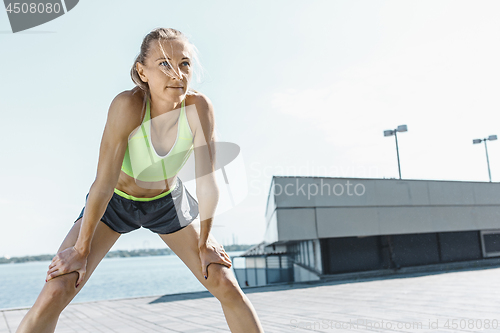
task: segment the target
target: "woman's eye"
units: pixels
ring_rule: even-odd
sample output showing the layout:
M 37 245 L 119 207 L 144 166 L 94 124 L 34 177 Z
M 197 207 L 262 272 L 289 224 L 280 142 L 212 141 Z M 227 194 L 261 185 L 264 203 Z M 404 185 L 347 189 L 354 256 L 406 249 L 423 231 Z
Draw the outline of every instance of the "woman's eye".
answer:
M 162 65 L 166 67 L 170 67 L 170 66 L 167 61 L 163 61 L 165 62 L 161 62 L 160 65 Z M 190 63 L 187 61 L 183 62 L 182 64 L 185 66 L 190 66 Z

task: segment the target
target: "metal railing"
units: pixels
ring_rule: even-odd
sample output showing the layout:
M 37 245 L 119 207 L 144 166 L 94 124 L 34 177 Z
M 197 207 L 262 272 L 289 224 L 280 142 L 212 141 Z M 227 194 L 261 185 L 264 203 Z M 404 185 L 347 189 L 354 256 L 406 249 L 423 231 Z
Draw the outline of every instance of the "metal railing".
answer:
M 263 255 L 243 256 L 236 256 L 231 258 L 235 275 L 241 287 L 262 286 L 277 283 L 293 281 L 293 263 L 287 254 L 261 254 Z

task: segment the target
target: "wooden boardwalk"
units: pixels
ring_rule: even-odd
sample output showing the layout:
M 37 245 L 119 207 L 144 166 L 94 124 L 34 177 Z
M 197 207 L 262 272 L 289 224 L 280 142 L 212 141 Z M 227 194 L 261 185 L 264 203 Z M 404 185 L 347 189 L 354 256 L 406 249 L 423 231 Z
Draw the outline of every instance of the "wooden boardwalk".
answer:
M 416 273 L 361 279 L 357 281 L 339 281 L 287 284 L 263 287 L 245 288 L 245 292 L 254 305 L 266 332 L 489 332 L 500 332 L 500 267 L 465 269 L 441 273 Z M 207 291 L 174 295 L 79 303 L 71 303 L 62 313 L 56 329 L 56 333 L 77 332 L 118 332 L 122 333 L 153 332 L 229 332 L 220 303 Z M 0 333 L 14 332 L 28 309 L 0 310 Z M 438 325 L 429 329 L 429 322 Z

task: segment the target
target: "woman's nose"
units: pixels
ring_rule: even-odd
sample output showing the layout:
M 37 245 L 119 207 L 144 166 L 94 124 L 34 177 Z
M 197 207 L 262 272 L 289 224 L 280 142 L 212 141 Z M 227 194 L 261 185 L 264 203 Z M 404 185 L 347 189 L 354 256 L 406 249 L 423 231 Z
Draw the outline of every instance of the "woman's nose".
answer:
M 177 69 L 176 69 L 172 71 L 173 73 L 172 78 L 175 79 L 182 80 L 182 73 L 178 67 Z
M 178 80 L 181 81 L 183 80 L 183 76 L 182 72 L 178 72 L 181 73 L 177 75 L 173 78 Z

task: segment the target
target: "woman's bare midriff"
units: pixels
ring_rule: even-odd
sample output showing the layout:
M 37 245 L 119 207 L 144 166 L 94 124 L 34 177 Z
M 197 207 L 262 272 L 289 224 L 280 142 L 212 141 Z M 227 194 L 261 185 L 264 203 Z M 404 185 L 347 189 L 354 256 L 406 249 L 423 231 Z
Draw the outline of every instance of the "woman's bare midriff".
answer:
M 135 197 L 142 198 L 149 198 L 154 197 L 171 189 L 176 185 L 177 175 L 164 181 L 158 182 L 143 182 L 136 180 L 125 173 L 126 172 L 121 171 L 117 184 L 115 188 L 123 192 Z

